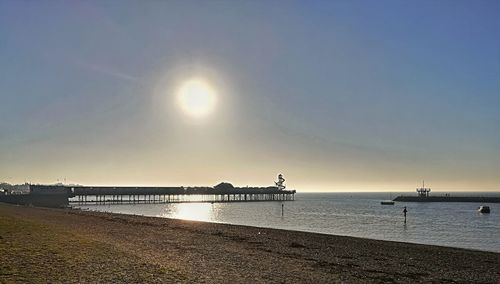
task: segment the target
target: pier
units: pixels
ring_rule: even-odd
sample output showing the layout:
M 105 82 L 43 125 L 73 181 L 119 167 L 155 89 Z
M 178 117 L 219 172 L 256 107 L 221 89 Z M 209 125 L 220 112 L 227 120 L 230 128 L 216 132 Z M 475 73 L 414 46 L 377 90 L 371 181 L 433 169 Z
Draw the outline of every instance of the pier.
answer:
M 275 187 L 259 188 L 252 187 L 234 188 L 200 187 L 111 187 L 107 186 L 91 187 L 80 187 L 67 187 L 70 197 L 69 202 L 73 204 L 143 204 L 166 203 L 208 202 L 210 203 L 221 202 L 247 202 L 270 201 L 294 201 L 296 190 L 281 190 Z
M 17 195 L 5 195 L 0 198 L 0 202 L 39 206 L 58 207 L 63 207 L 72 204 L 82 205 L 87 204 L 140 204 L 173 203 L 206 202 L 210 203 L 223 202 L 250 202 L 273 201 L 294 201 L 296 190 L 286 190 L 282 187 L 278 186 L 260 187 L 234 187 L 229 183 L 221 183 L 213 187 L 144 187 L 122 186 L 78 186 L 56 185 L 29 185 L 29 193 Z
M 285 190 L 274 187 L 233 187 L 229 184 L 222 184 L 222 186 L 208 187 L 125 187 L 103 186 L 73 186 L 51 185 L 30 185 L 30 192 L 26 194 L 4 195 L 0 195 L 0 202 L 24 205 L 30 205 L 46 207 L 64 207 L 72 204 L 81 205 L 87 204 L 91 205 L 126 204 L 142 204 L 175 203 L 204 202 L 210 203 L 225 202 L 251 202 L 274 201 L 294 201 L 296 190 Z
M 294 201 L 296 190 L 286 190 L 285 180 L 281 173 L 274 186 L 262 187 L 234 187 L 231 183 L 224 182 L 212 187 L 179 187 L 101 186 L 63 185 L 64 184 L 48 185 L 38 185 L 26 184 L 26 188 L 22 193 L 4 192 L 0 195 L 0 202 L 24 205 L 30 205 L 46 207 L 66 207 L 71 204 L 83 205 L 88 204 L 144 204 L 169 203 L 207 202 L 211 203 L 222 202 L 250 202 L 273 201 Z

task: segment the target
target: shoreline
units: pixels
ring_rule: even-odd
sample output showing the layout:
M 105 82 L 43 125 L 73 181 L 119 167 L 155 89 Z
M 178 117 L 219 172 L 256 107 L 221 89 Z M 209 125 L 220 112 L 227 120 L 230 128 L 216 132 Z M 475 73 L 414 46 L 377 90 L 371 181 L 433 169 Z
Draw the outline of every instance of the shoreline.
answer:
M 477 250 L 350 237 L 307 232 L 229 224 L 174 219 L 127 214 L 110 213 L 76 209 L 55 209 L 15 206 L 0 204 L 0 282 L 31 280 L 35 282 L 140 282 L 150 283 L 173 282 L 191 282 L 214 283 L 227 282 L 254 283 L 275 282 L 296 283 L 317 282 L 321 283 L 398 282 L 475 282 L 500 283 L 500 253 Z
M 193 220 L 185 219 L 154 216 L 145 215 L 128 213 L 120 213 L 105 211 L 94 210 L 70 207 L 66 209 L 79 211 L 84 212 L 90 212 L 110 214 L 116 215 L 120 216 L 120 215 L 151 218 L 157 218 L 161 219 L 174 220 L 205 223 L 212 224 L 217 224 L 257 229 L 269 229 L 281 231 L 316 234 L 327 236 L 343 237 L 360 239 L 365 240 L 370 240 L 388 242 L 404 244 L 408 244 L 429 246 L 445 248 L 460 249 L 480 252 L 495 253 L 500 254 L 500 251 L 485 250 L 474 248 L 452 246 L 433 244 L 429 244 L 421 243 L 390 240 L 382 239 L 361 237 L 355 236 L 336 234 L 331 234 L 320 232 L 289 229 L 278 228 L 265 226 L 255 226 L 251 225 L 237 224 L 221 222 L 213 221 Z M 120 204 L 113 204 L 116 205 L 122 205 Z M 95 206 L 101 206 L 100 204 Z

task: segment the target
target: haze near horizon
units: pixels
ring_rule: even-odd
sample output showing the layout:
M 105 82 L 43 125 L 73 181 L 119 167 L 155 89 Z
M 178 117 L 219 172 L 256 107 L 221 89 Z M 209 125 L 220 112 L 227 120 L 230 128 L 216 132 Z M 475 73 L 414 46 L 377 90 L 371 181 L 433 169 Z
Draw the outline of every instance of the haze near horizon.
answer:
M 119 1 L 49 2 L 1 1 L 0 11 L 0 181 L 46 183 L 61 181 L 91 185 L 196 185 L 211 186 L 225 180 L 239 186 L 270 186 L 278 173 L 283 173 L 289 186 L 300 191 L 413 191 L 423 180 L 436 191 L 500 191 L 500 52 L 500 4 L 495 1 L 421 1 L 413 3 L 397 1 L 295 1 L 279 2 L 257 1 Z

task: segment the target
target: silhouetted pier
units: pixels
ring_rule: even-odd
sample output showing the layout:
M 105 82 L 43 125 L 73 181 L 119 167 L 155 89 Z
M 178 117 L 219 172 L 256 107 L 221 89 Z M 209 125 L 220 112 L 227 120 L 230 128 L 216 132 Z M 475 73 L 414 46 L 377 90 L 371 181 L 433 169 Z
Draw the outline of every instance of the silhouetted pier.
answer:
M 232 184 L 224 182 L 212 187 L 144 187 L 122 186 L 83 186 L 79 185 L 71 186 L 59 184 L 55 185 L 38 185 L 26 184 L 26 190 L 22 193 L 17 194 L 8 192 L 0 194 L 0 202 L 10 203 L 22 205 L 30 205 L 48 207 L 65 207 L 71 204 L 141 204 L 164 203 L 199 202 L 247 202 L 270 201 L 294 201 L 296 190 L 285 190 L 284 179 L 280 174 L 279 179 L 275 186 L 263 187 L 234 187 Z
M 74 186 L 70 187 L 66 187 L 70 195 L 69 203 L 78 204 L 142 204 L 165 203 L 207 202 L 213 203 L 218 202 L 246 202 L 269 201 L 293 201 L 295 196 L 296 190 L 281 190 L 275 187 L 267 187 L 263 188 L 253 187 L 244 187 L 240 188 L 236 187 L 223 186 L 218 188 L 217 187 L 122 187 L 100 186 Z
M 219 202 L 244 202 L 267 201 L 294 201 L 295 190 L 280 190 L 272 188 L 235 188 L 228 190 L 224 190 L 207 187 L 196 187 L 192 188 L 176 187 L 69 187 L 71 194 L 70 203 L 83 204 L 141 204 L 164 203 L 208 202 L 212 203 Z

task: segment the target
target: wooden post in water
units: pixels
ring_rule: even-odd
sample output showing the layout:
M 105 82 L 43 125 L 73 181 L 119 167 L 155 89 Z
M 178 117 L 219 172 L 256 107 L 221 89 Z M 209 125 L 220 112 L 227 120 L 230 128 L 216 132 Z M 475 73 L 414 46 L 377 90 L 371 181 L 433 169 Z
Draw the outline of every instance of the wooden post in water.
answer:
M 406 225 L 407 221 L 407 211 L 408 213 L 407 208 L 405 205 L 403 212 L 404 216 L 404 222 Z

